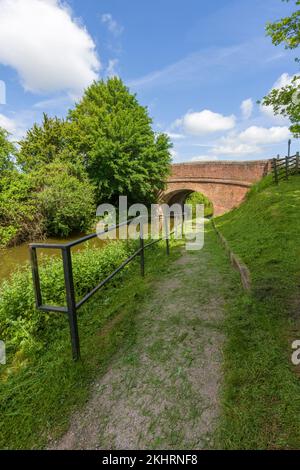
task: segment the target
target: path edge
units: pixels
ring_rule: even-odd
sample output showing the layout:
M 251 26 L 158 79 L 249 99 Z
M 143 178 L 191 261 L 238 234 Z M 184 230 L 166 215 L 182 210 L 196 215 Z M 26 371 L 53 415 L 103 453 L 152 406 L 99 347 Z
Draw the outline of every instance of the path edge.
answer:
M 241 279 L 242 284 L 245 291 L 250 292 L 252 287 L 251 274 L 249 269 L 232 250 L 226 238 L 222 234 L 216 226 L 214 219 L 211 219 L 211 221 L 213 228 L 225 250 L 228 256 L 233 267 L 239 272 Z

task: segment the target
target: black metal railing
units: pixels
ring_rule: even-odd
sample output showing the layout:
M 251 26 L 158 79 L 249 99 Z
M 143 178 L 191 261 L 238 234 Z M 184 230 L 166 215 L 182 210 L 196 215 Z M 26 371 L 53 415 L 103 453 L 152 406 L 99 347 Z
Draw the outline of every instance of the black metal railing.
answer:
M 77 361 L 80 357 L 80 344 L 77 317 L 77 310 L 81 307 L 100 289 L 104 286 L 132 261 L 138 256 L 140 256 L 140 263 L 141 275 L 145 276 L 145 249 L 162 240 L 166 239 L 166 249 L 168 256 L 170 252 L 169 236 L 172 234 L 168 232 L 168 223 L 165 224 L 165 235 L 159 238 L 145 244 L 143 229 L 143 224 L 140 217 L 138 217 L 111 227 L 107 227 L 103 232 L 91 234 L 74 241 L 63 244 L 33 243 L 29 245 L 31 263 L 36 305 L 36 308 L 41 311 L 49 312 L 64 313 L 68 315 L 73 359 Z M 72 264 L 72 256 L 71 249 L 76 246 L 114 230 L 133 222 L 134 221 L 140 221 L 140 231 L 139 233 L 140 247 L 117 268 L 79 301 L 76 303 Z M 67 307 L 46 305 L 43 302 L 39 272 L 37 249 L 54 249 L 61 250 L 62 256 L 65 286 L 66 300 Z
M 272 160 L 272 170 L 274 182 L 278 185 L 281 180 L 288 180 L 290 176 L 300 173 L 300 155 L 298 151 L 294 156 L 289 156 L 281 158 L 280 159 L 280 155 Z

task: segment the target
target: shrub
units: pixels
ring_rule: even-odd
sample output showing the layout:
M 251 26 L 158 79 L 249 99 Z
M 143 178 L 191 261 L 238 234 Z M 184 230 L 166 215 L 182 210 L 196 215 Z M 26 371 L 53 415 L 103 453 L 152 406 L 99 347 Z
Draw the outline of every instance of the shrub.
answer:
M 34 195 L 40 215 L 43 220 L 44 232 L 49 236 L 53 235 L 57 236 L 66 237 L 73 232 L 83 232 L 89 229 L 95 216 L 96 210 L 94 199 L 94 189 L 83 169 L 70 163 L 62 163 L 57 161 L 44 166 L 37 171 L 32 173 L 31 177 L 35 191 Z
M 7 347 L 14 352 L 18 350 L 33 350 L 45 345 L 50 338 L 58 336 L 61 330 L 68 326 L 65 316 L 61 314 L 49 313 L 39 311 L 35 308 L 33 287 L 30 269 L 27 267 L 13 275 L 11 279 L 4 281 L 0 288 L 0 338 L 5 340 Z M 77 301 L 86 294 L 117 267 L 133 252 L 135 244 L 117 241 L 109 243 L 101 249 L 89 246 L 85 249 L 73 254 L 73 263 L 74 281 Z M 40 271 L 41 285 L 44 303 L 60 306 L 65 305 L 65 289 L 63 273 L 62 260 L 56 257 L 44 259 L 41 264 Z
M 214 211 L 212 202 L 204 195 L 200 193 L 194 192 L 188 196 L 185 202 L 185 204 L 189 204 L 193 206 L 193 217 L 197 216 L 196 215 L 196 205 L 199 204 L 203 204 L 204 206 L 204 216 L 207 217 L 212 216 Z

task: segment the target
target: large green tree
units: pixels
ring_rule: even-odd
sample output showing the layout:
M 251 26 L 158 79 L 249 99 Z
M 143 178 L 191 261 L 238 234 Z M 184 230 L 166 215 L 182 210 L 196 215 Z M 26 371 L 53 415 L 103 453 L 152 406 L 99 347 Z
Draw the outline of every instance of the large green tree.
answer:
M 152 121 L 148 114 L 147 109 L 139 104 L 135 95 L 131 94 L 128 89 L 119 78 L 112 78 L 105 81 L 95 82 L 86 90 L 82 99 L 69 113 L 68 120 L 72 124 L 71 137 L 71 154 L 79 155 L 91 179 L 95 183 L 98 202 L 107 201 L 116 202 L 119 195 L 127 195 L 131 202 L 154 202 L 158 192 L 164 188 L 166 178 L 169 172 L 170 164 L 170 152 L 171 144 L 168 137 L 164 134 L 156 135 L 152 129 Z
M 293 78 L 291 83 L 288 85 L 279 89 L 274 89 L 263 99 L 262 103 L 263 105 L 272 107 L 275 114 L 278 115 L 282 115 L 289 118 L 292 124 L 290 128 L 291 131 L 295 137 L 300 137 L 300 76 L 296 74 Z M 294 13 L 273 23 L 268 23 L 266 27 L 267 34 L 271 37 L 273 44 L 277 46 L 283 44 L 286 49 L 298 49 L 300 42 L 300 11 L 298 8 Z M 300 5 L 300 0 L 293 0 L 296 8 Z M 291 0 L 282 0 L 288 2 Z M 295 60 L 299 63 L 299 59 Z
M 2 174 L 3 176 L 4 171 L 11 170 L 13 169 L 14 165 L 12 158 L 16 153 L 16 149 L 14 145 L 8 140 L 8 136 L 9 136 L 8 132 L 3 129 L 0 126 L 0 179 Z

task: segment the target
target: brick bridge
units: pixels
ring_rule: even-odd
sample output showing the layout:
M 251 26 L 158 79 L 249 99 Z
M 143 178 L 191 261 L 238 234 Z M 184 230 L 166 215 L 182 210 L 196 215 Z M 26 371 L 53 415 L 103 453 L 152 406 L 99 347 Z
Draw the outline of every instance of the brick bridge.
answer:
M 222 161 L 224 162 L 192 162 L 177 164 L 173 164 L 171 175 L 168 180 L 167 187 L 162 196 L 163 201 L 171 205 L 175 203 L 183 204 L 187 196 L 193 192 L 200 192 L 209 198 L 214 205 L 214 215 L 220 215 L 236 207 L 241 203 L 252 184 L 258 181 L 270 171 L 271 167 L 271 160 L 260 160 L 258 161 L 236 162 Z

